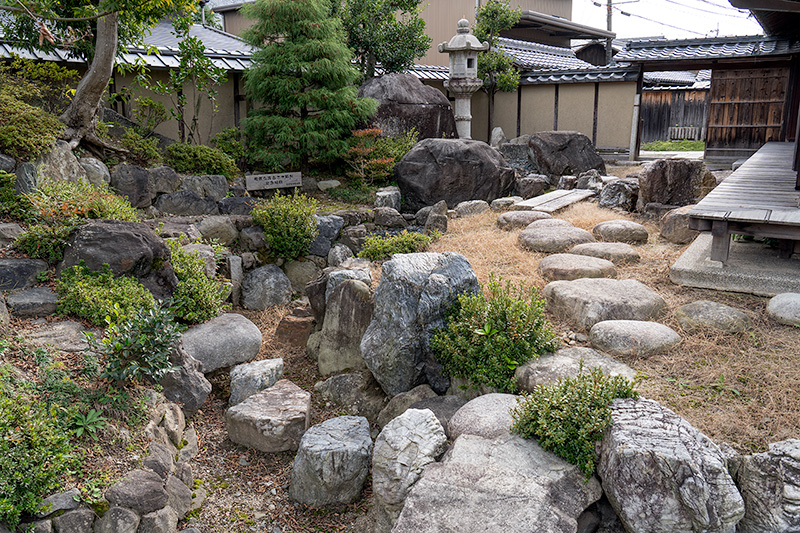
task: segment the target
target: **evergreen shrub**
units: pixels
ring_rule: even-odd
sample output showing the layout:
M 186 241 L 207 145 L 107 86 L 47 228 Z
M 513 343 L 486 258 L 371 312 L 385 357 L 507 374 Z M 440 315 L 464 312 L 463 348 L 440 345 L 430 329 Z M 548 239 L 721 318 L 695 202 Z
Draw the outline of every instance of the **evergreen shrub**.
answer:
M 33 217 L 50 225 L 61 225 L 73 223 L 77 219 L 109 219 L 129 221 L 138 221 L 139 217 L 135 209 L 126 198 L 113 194 L 106 188 L 97 188 L 90 184 L 51 180 L 46 180 L 32 193 L 27 197 L 31 204 L 31 212 Z
M 64 129 L 64 125 L 57 117 L 46 112 L 39 108 L 26 103 L 4 92 L 0 92 L 0 152 L 20 160 L 32 160 L 53 147 L 59 135 Z
M 53 265 L 62 260 L 65 247 L 70 235 L 75 227 L 71 225 L 59 226 L 55 226 L 41 225 L 37 224 L 30 227 L 18 237 L 14 243 L 14 248 L 26 254 L 32 258 L 41 259 Z
M 241 173 L 233 159 L 221 150 L 207 146 L 175 142 L 166 148 L 163 161 L 179 173 L 190 174 L 224 175 L 229 181 Z
M 404 230 L 401 234 L 382 236 L 373 235 L 366 239 L 361 251 L 359 252 L 358 257 L 369 259 L 375 261 L 386 259 L 397 253 L 412 253 L 424 251 L 427 247 L 436 237 L 428 235 Z
M 252 211 L 253 220 L 264 229 L 265 239 L 270 248 L 270 252 L 276 257 L 292 260 L 307 254 L 318 233 L 315 215 L 317 211 L 317 203 L 315 199 L 299 193 L 295 190 L 293 195 L 282 195 L 279 190 L 270 198 L 260 201 Z
M 171 252 L 171 264 L 178 280 L 178 285 L 173 295 L 173 307 L 176 316 L 187 323 L 197 323 L 206 321 L 219 315 L 225 307 L 222 288 L 219 282 L 208 278 L 205 273 L 205 262 L 195 253 L 185 251 L 176 239 L 166 239 Z

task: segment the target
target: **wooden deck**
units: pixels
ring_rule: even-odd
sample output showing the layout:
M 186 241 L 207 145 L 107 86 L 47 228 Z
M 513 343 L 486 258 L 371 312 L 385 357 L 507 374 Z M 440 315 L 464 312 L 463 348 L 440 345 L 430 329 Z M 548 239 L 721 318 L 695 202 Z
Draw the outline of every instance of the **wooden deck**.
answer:
M 691 228 L 701 231 L 711 231 L 713 237 L 711 260 L 727 262 L 731 234 L 738 234 L 781 239 L 783 253 L 790 256 L 800 238 L 800 191 L 795 190 L 797 172 L 792 170 L 794 143 L 771 142 L 764 145 L 739 168 L 696 205 L 689 213 Z
M 595 191 L 585 189 L 563 190 L 559 189 L 554 191 L 519 202 L 513 205 L 511 209 L 516 210 L 531 210 L 542 211 L 548 213 L 553 213 L 575 203 L 596 195 Z

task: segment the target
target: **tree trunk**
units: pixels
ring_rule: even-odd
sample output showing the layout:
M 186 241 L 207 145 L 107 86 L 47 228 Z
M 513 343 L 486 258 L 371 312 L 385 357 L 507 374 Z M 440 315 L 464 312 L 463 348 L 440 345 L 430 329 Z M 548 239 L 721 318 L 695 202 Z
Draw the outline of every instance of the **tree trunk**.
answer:
M 119 14 L 115 12 L 98 19 L 95 53 L 89 69 L 79 83 L 72 101 L 60 118 L 67 126 L 62 136 L 74 148 L 85 138 L 96 140 L 95 129 L 97 116 L 101 101 L 113 72 L 113 68 L 118 46 L 118 32 Z

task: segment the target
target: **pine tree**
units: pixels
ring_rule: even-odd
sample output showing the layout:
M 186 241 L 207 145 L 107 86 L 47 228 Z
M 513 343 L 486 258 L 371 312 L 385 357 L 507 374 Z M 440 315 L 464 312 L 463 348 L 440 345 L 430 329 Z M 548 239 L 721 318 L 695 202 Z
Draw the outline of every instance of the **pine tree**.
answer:
M 245 76 L 245 88 L 255 107 L 244 123 L 252 161 L 274 171 L 296 169 L 307 171 L 310 163 L 329 163 L 344 154 L 348 148 L 347 137 L 376 110 L 376 101 L 367 99 L 359 99 L 354 84 L 359 80 L 359 73 L 352 63 L 352 53 L 347 47 L 339 18 L 331 17 L 331 3 L 327 0 L 259 0 L 246 6 L 246 15 L 257 21 L 245 36 L 246 41 L 259 49 L 252 56 L 252 66 Z

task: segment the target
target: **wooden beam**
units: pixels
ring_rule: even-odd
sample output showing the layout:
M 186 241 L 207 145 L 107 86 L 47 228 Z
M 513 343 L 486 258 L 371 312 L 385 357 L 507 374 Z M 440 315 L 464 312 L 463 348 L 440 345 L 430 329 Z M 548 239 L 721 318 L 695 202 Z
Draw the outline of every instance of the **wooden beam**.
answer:
M 711 229 L 712 239 L 711 255 L 710 259 L 714 261 L 727 262 L 729 255 L 730 239 L 730 235 L 727 221 L 714 220 L 712 224 L 712 231 Z
M 643 71 L 640 69 L 636 85 L 636 93 L 634 99 L 634 104 L 629 151 L 629 161 L 638 161 L 641 142 L 641 103 L 643 87 Z

